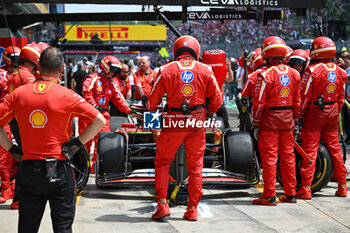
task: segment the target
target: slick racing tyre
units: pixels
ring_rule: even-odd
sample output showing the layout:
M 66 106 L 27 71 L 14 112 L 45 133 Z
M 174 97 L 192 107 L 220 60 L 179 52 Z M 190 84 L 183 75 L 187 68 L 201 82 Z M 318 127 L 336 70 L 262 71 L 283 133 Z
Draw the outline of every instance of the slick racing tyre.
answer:
M 75 167 L 74 169 L 76 181 L 76 189 L 77 195 L 81 194 L 81 193 L 85 187 L 88 181 L 90 172 L 90 162 L 88 153 L 86 149 L 82 147 L 73 157 L 73 158 L 72 162 Z
M 315 163 L 315 171 L 314 176 L 312 181 L 311 190 L 313 193 L 319 191 L 326 186 L 332 177 L 333 171 L 332 159 L 324 143 L 320 142 L 319 146 L 318 153 Z M 294 149 L 294 153 L 296 157 L 296 169 L 297 187 L 301 187 L 301 178 L 300 171 L 302 164 L 302 158 L 300 154 L 295 150 Z M 279 163 L 278 161 L 277 172 L 277 179 L 280 184 L 283 185 L 281 176 Z
M 230 171 L 230 172 L 242 175 L 252 181 L 256 180 L 256 162 L 254 158 L 254 151 L 252 138 L 248 132 L 240 132 L 228 131 L 224 136 L 224 152 L 226 160 L 226 170 Z
M 97 154 L 98 152 L 97 168 L 96 183 L 99 187 L 101 186 L 98 181 L 99 177 L 103 177 L 107 175 L 110 175 L 122 173 L 124 170 L 124 165 L 126 153 L 125 143 L 125 139 L 123 135 L 115 132 L 101 132 L 98 137 L 98 141 Z

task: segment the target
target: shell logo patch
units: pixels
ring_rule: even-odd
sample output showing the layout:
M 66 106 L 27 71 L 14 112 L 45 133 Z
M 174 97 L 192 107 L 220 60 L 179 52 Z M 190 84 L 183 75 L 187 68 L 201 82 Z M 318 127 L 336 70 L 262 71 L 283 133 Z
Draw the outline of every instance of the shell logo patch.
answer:
M 336 78 L 336 74 L 334 72 L 330 72 L 328 75 L 328 80 L 331 82 L 335 82 L 337 77 Z
M 281 89 L 281 93 L 280 91 L 282 97 L 288 97 L 288 96 L 290 92 L 290 91 L 288 87 L 285 87 Z
M 285 86 L 289 84 L 290 80 L 288 76 L 287 75 L 283 75 L 280 77 L 280 81 L 283 86 Z
M 336 85 L 334 83 L 330 83 L 327 87 L 328 94 L 329 93 L 334 93 L 336 89 Z
M 192 96 L 195 91 L 194 87 L 192 85 L 188 84 L 183 86 L 181 92 L 182 90 L 182 93 L 186 96 Z
M 31 124 L 33 128 L 44 128 L 46 123 L 47 123 L 48 119 L 46 113 L 41 110 L 38 109 L 33 111 L 32 112 L 29 117 L 29 121 Z
M 10 85 L 9 88 L 9 93 L 13 92 L 14 88 L 13 85 Z

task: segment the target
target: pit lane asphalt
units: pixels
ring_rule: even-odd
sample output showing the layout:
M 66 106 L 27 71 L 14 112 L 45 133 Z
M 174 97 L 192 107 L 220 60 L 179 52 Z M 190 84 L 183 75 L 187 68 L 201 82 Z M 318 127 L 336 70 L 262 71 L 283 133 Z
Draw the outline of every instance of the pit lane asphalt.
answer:
M 342 198 L 334 196 L 337 186 L 336 182 L 330 182 L 326 188 L 314 194 L 312 200 L 298 200 L 297 204 L 279 203 L 276 207 L 258 206 L 252 205 L 252 199 L 260 197 L 262 189 L 262 184 L 245 189 L 234 189 L 230 187 L 207 186 L 203 188 L 204 195 L 198 209 L 198 222 L 189 222 L 181 218 L 187 206 L 179 206 L 171 207 L 171 216 L 161 221 L 152 221 L 151 216 L 156 207 L 155 191 L 153 187 L 132 187 L 109 189 L 98 189 L 94 183 L 94 177 L 90 177 L 89 182 L 78 202 L 73 230 L 74 233 L 127 232 L 170 232 L 282 232 L 330 232 L 334 233 L 341 232 L 350 232 L 350 197 Z M 10 201 L 0 205 L 0 232 L 7 233 L 17 232 L 18 211 L 9 209 Z M 52 232 L 49 208 L 48 205 L 40 227 L 39 233 L 45 233 Z M 229 109 L 231 127 L 238 127 L 237 113 L 234 109 Z M 277 185 L 277 195 L 281 195 L 284 191 Z M 348 159 L 346 168 L 350 168 L 350 163 Z

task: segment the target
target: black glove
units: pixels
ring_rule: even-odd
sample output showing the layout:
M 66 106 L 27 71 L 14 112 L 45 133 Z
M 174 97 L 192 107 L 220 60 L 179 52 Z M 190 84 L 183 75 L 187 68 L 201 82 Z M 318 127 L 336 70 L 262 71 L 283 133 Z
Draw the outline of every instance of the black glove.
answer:
M 22 159 L 23 153 L 21 149 L 16 145 L 14 145 L 8 150 L 11 154 L 16 160 L 21 161 Z
M 107 111 L 107 109 L 101 106 L 95 105 L 94 107 L 99 111 L 102 113 L 105 111 Z
M 69 160 L 71 160 L 73 158 L 74 154 L 78 152 L 84 145 L 82 144 L 78 138 L 74 138 L 67 142 L 62 145 L 62 154 Z
M 148 100 L 146 96 L 144 94 L 142 97 L 142 105 L 145 107 L 147 107 L 147 100 Z

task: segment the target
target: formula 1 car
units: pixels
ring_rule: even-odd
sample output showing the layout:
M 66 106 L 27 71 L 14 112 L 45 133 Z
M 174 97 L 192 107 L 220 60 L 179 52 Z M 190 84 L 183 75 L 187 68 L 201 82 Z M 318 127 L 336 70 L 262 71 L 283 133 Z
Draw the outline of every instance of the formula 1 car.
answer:
M 115 187 L 127 185 L 154 185 L 154 161 L 156 149 L 156 143 L 157 139 L 161 133 L 159 129 L 145 129 L 141 124 L 129 123 L 122 123 L 120 128 L 108 132 L 100 133 L 98 147 L 98 155 L 96 179 L 96 183 L 98 187 Z M 213 184 L 236 185 L 240 186 L 257 184 L 259 180 L 258 168 L 254 153 L 253 144 L 251 137 L 248 132 L 235 132 L 230 129 L 223 129 L 219 127 L 208 127 L 206 130 L 206 148 L 204 157 L 203 180 L 203 184 Z M 170 183 L 178 186 L 186 186 L 188 173 L 186 167 L 184 146 L 181 145 L 169 170 L 169 177 Z M 148 111 L 139 103 L 135 103 L 130 107 L 139 112 Z M 115 120 L 111 118 L 111 126 Z

